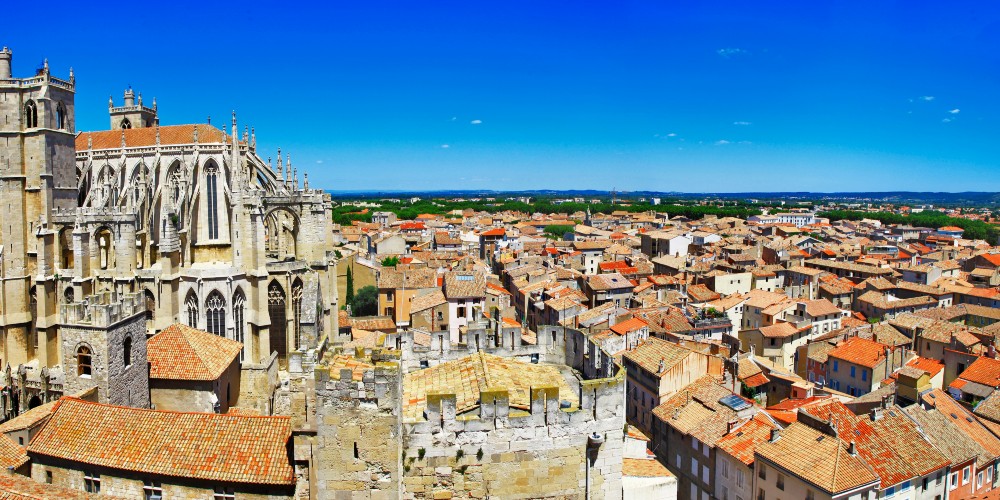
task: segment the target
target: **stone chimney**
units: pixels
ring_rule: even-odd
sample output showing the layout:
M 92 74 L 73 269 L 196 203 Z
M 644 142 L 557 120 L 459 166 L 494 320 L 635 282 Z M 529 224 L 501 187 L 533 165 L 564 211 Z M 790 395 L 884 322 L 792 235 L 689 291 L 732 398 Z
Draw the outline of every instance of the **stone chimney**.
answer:
M 775 429 L 771 429 L 770 434 L 769 442 L 773 443 L 777 441 L 780 437 L 780 430 L 777 428 L 773 428 Z
M 657 374 L 661 374 L 665 369 L 665 360 L 666 359 L 662 358 L 659 362 Z
M 854 441 L 850 441 L 848 448 L 848 453 L 852 456 L 857 456 L 857 452 L 856 445 Z

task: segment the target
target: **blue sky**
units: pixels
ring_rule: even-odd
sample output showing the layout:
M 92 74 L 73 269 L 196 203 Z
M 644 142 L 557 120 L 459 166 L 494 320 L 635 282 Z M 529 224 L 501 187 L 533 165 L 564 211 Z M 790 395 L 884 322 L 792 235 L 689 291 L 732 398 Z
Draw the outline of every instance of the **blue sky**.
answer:
M 162 123 L 227 123 L 234 108 L 241 124 L 255 125 L 262 157 L 281 146 L 316 187 L 338 190 L 517 189 L 644 189 L 687 192 L 920 190 L 927 191 L 1000 190 L 1000 8 L 994 2 L 516 2 L 392 2 L 364 1 L 310 7 L 264 3 L 180 2 L 169 10 L 148 11 L 131 4 L 72 3 L 51 9 L 14 1 L 23 22 L 4 23 L 0 44 L 13 48 L 15 76 L 26 76 L 47 57 L 56 76 L 75 70 L 78 84 L 76 105 L 79 130 L 107 129 L 107 95 L 119 101 L 127 85 L 158 101 Z

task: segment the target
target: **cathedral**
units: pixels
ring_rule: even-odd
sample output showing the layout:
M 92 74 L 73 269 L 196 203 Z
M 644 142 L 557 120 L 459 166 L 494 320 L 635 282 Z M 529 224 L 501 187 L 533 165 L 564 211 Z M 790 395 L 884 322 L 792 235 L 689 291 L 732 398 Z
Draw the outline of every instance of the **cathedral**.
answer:
M 58 397 L 96 389 L 99 402 L 149 408 L 148 371 L 137 359 L 145 359 L 146 339 L 176 322 L 242 342 L 239 405 L 270 415 L 275 391 L 290 368 L 294 371 L 329 329 L 336 331 L 335 257 L 326 247 L 332 231 L 330 196 L 322 190 L 309 188 L 308 178 L 278 153 L 275 163 L 258 155 L 254 131 L 245 126 L 240 134 L 235 111 L 226 130 L 210 124 L 160 125 L 155 99 L 150 107 L 130 88 L 118 104 L 108 99 L 109 130 L 77 132 L 75 120 L 75 76 L 61 79 L 51 75 L 47 63 L 29 78 L 14 78 L 11 71 L 12 52 L 4 46 L 0 54 L 0 204 L 5 203 L 0 233 L 0 381 L 0 416 L 7 418 Z

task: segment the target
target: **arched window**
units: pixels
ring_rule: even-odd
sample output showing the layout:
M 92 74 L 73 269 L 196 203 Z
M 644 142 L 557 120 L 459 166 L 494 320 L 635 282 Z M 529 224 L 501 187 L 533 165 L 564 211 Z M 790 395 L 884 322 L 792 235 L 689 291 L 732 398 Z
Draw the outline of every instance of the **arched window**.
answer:
M 185 302 L 185 307 L 188 320 L 188 326 L 195 328 L 198 326 L 198 305 L 197 298 L 192 290 L 188 295 Z
M 247 352 L 247 347 L 245 343 L 245 308 L 246 298 L 242 291 L 238 289 L 234 295 L 233 300 L 234 328 L 234 340 L 245 344 L 240 352 L 239 359 L 241 363 L 244 359 L 244 352 Z
M 132 127 L 130 121 L 126 118 L 122 120 L 121 125 L 121 129 L 131 129 Z
M 86 346 L 80 346 L 77 350 L 77 354 L 78 376 L 90 377 L 92 373 L 92 354 L 90 348 Z
M 222 295 L 217 291 L 213 291 L 206 301 L 206 312 L 207 326 L 206 330 L 210 333 L 220 336 L 225 336 L 225 301 Z
M 270 317 L 270 350 L 277 353 L 279 358 L 283 363 L 286 358 L 287 352 L 286 295 L 280 284 L 276 281 L 272 281 L 268 288 L 268 313 Z
M 34 128 L 38 126 L 37 107 L 33 100 L 29 100 L 25 105 L 24 112 L 24 118 L 25 128 Z
M 218 239 L 219 234 L 217 186 L 218 168 L 216 164 L 210 162 L 205 169 L 206 174 L 207 196 L 206 200 L 207 206 L 208 228 L 208 235 L 209 239 Z
M 75 302 L 75 293 L 73 288 L 71 287 L 67 287 L 64 293 L 64 298 L 66 303 L 69 304 Z
M 126 337 L 123 344 L 123 353 L 124 365 L 127 369 L 127 367 L 131 366 L 132 348 L 132 341 L 131 337 Z
M 57 123 L 56 124 L 58 129 L 62 129 L 66 128 L 66 124 L 65 120 L 66 116 L 66 111 L 64 106 L 61 102 L 57 105 L 56 112 L 56 119 Z

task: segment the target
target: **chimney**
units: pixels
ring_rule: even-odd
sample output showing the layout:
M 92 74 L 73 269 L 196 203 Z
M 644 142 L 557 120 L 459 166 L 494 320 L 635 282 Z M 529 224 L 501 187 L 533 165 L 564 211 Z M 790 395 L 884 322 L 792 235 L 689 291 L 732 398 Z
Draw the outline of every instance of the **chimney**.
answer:
M 779 429 L 777 428 L 773 428 L 772 430 L 771 428 L 769 442 L 773 443 L 777 441 L 780 437 Z
M 737 425 L 738 424 L 738 420 L 732 419 L 734 420 L 729 420 L 727 424 L 727 434 L 732 432 Z
M 857 456 L 857 452 L 856 445 L 854 441 L 850 441 L 848 449 L 848 453 L 852 456 Z
M 662 358 L 659 362 L 657 374 L 659 375 L 660 374 L 664 371 L 665 367 L 665 360 L 666 359 Z
M 878 407 L 871 409 L 870 415 L 869 415 L 872 421 L 877 421 L 881 419 L 882 417 L 882 409 Z

